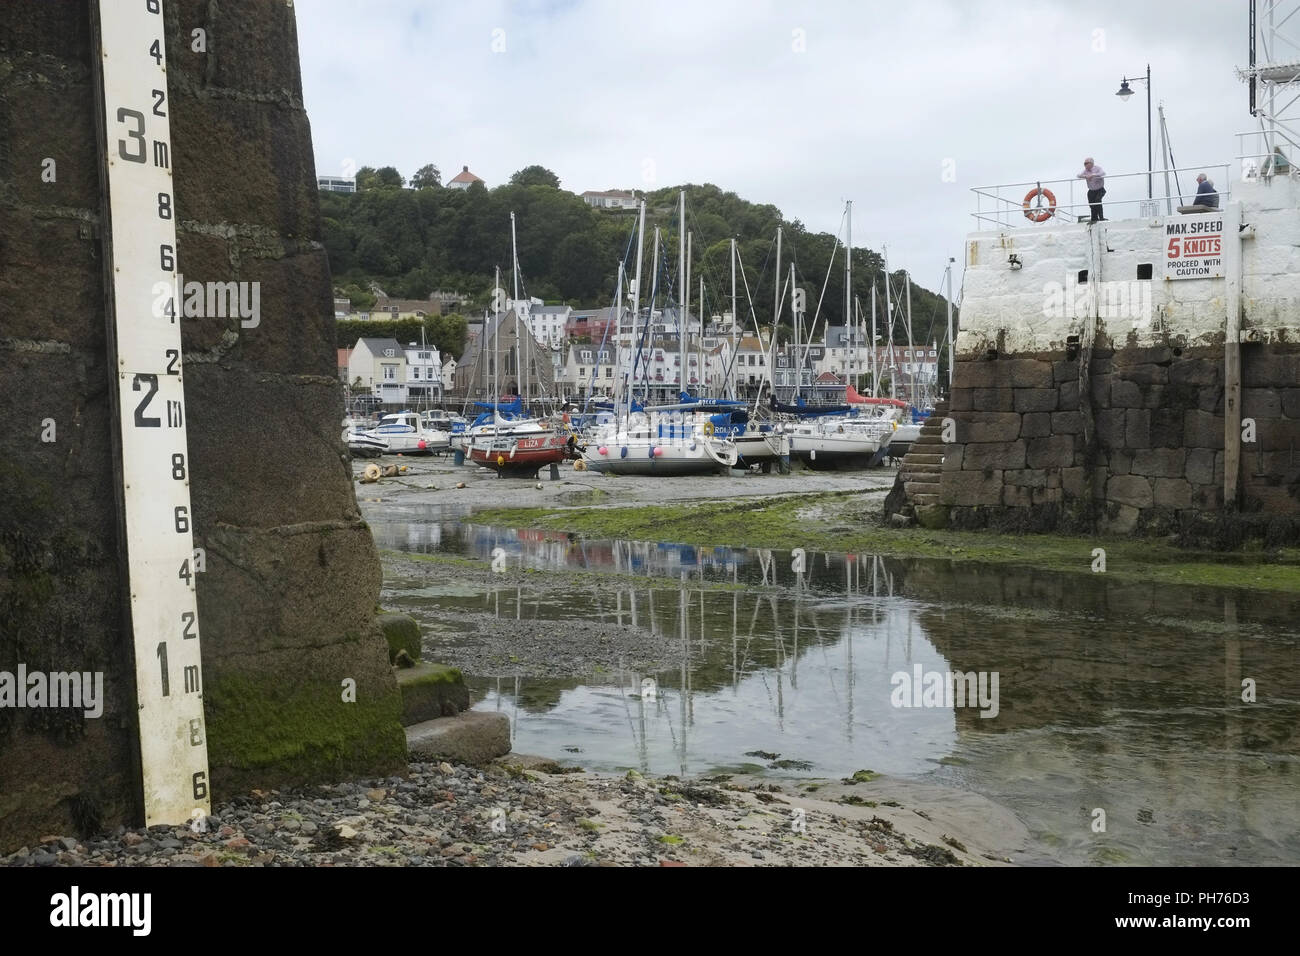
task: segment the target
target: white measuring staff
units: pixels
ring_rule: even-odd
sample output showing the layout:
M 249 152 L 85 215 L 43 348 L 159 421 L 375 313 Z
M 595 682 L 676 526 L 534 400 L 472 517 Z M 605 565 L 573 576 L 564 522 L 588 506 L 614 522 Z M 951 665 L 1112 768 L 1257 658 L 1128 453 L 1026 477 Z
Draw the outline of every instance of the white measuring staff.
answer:
M 116 373 L 122 515 L 125 536 L 134 652 L 145 823 L 176 825 L 206 818 L 210 808 L 197 607 L 180 337 L 176 304 L 176 240 L 162 0 L 93 0 L 102 100 L 100 148 L 106 182 L 106 272 L 110 277 L 109 355 Z M 170 314 L 154 315 L 155 285 L 163 282 L 173 290 Z

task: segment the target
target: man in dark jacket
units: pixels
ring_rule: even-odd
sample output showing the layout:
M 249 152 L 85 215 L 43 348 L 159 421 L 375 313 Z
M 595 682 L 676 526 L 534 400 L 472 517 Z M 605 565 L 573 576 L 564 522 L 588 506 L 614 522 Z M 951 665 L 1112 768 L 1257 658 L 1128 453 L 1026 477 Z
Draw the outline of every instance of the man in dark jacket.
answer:
M 1202 213 L 1219 209 L 1219 197 L 1212 181 L 1209 180 L 1205 173 L 1200 173 L 1197 178 L 1198 185 L 1196 197 L 1191 205 L 1179 207 L 1179 213 Z
M 1198 187 L 1196 197 L 1193 204 L 1213 209 L 1217 209 L 1219 205 L 1219 198 L 1212 181 L 1208 180 L 1206 174 L 1202 173 L 1197 176 Z

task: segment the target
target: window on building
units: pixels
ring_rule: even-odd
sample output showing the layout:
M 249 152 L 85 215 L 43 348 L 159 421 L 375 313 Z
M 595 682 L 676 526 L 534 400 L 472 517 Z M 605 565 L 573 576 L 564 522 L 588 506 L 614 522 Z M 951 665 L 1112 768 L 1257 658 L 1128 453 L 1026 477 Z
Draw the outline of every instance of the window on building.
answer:
M 420 367 L 411 367 L 411 376 L 414 381 L 420 379 Z
M 394 381 L 396 378 L 396 366 L 390 365 L 383 365 L 383 377 L 385 381 Z
M 612 368 L 606 366 L 605 371 L 605 378 L 612 378 Z

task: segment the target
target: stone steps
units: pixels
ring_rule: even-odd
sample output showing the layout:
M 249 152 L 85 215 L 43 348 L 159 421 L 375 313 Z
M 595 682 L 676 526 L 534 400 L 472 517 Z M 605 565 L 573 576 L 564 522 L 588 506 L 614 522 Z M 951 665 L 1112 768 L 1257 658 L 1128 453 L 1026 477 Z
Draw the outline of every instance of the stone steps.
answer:
M 943 463 L 946 453 L 946 443 L 942 441 L 943 422 L 948 410 L 948 403 L 939 403 L 931 416 L 922 427 L 920 435 L 911 445 L 899 468 L 898 474 L 908 501 L 918 512 L 918 518 L 922 518 L 932 509 L 939 505 Z

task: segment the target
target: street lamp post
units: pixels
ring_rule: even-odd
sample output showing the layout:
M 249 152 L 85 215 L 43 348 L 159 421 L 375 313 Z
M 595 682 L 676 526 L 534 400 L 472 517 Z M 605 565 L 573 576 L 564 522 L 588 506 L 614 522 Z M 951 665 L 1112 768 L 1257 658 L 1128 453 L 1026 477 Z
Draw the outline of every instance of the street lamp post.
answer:
M 1145 79 L 1136 76 L 1132 82 L 1145 82 L 1147 94 L 1147 129 L 1148 151 L 1148 200 L 1153 199 L 1152 167 L 1152 125 L 1151 102 L 1151 73 L 1149 64 L 1147 64 Z M 1127 76 L 1122 77 L 1121 86 L 1116 95 L 1126 102 L 1133 94 Z

